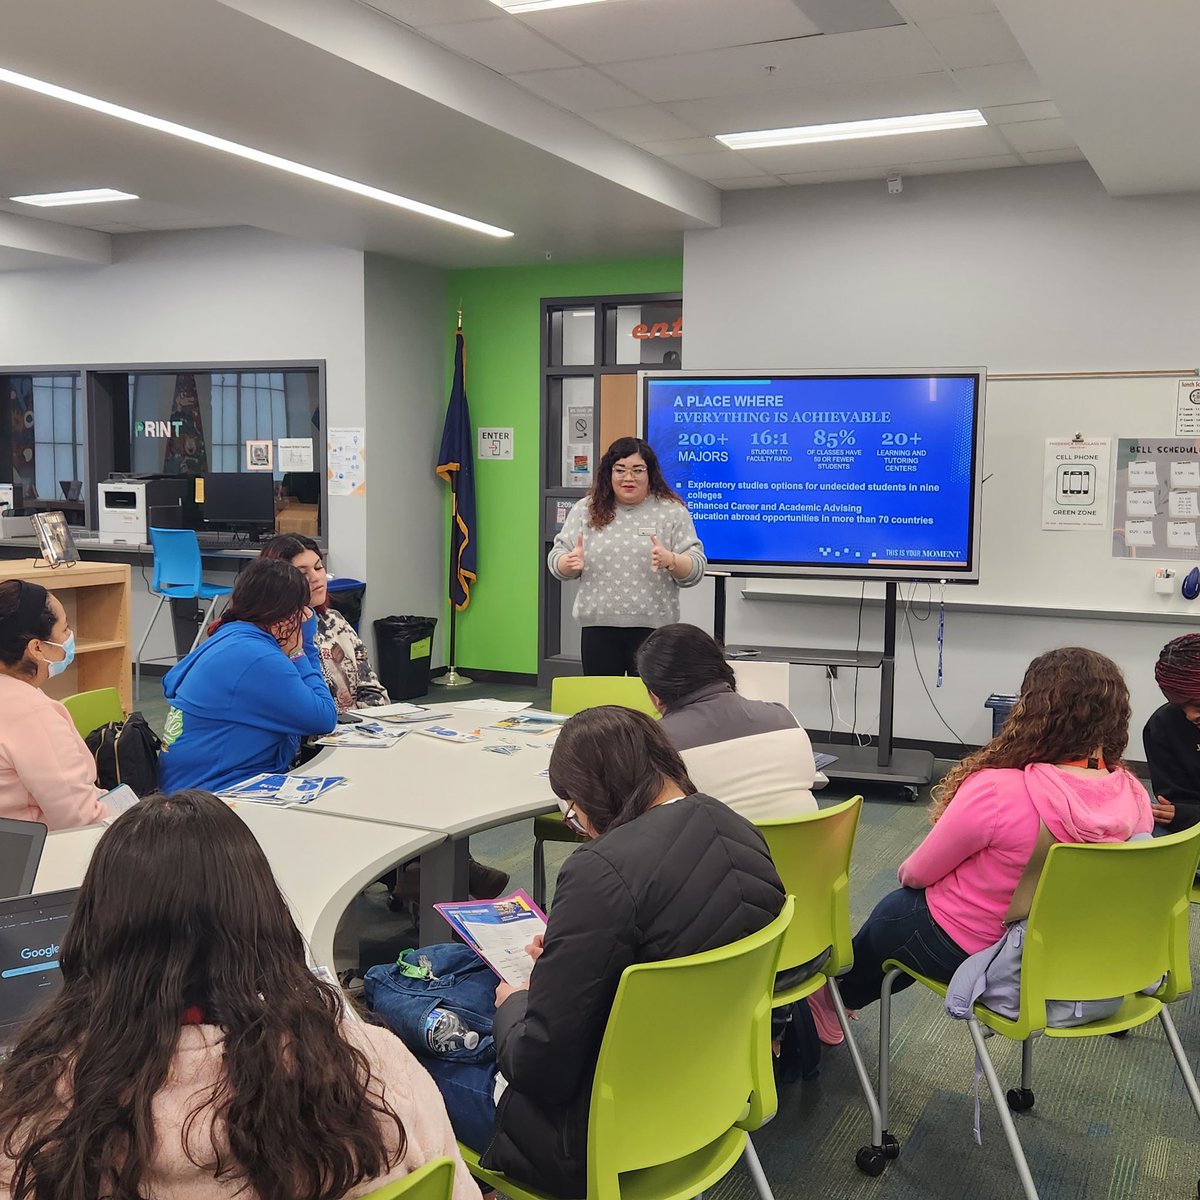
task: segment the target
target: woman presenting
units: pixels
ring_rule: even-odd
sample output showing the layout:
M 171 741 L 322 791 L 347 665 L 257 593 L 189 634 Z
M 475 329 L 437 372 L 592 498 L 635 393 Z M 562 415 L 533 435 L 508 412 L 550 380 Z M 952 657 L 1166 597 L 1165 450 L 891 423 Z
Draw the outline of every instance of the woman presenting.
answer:
M 548 569 L 559 580 L 581 579 L 572 614 L 582 625 L 581 650 L 585 675 L 636 675 L 636 655 L 641 643 L 655 627 L 679 621 L 678 589 L 699 583 L 707 562 L 684 501 L 666 484 L 653 449 L 640 438 L 627 437 L 616 440 L 601 459 L 589 494 L 573 506 L 548 556 Z

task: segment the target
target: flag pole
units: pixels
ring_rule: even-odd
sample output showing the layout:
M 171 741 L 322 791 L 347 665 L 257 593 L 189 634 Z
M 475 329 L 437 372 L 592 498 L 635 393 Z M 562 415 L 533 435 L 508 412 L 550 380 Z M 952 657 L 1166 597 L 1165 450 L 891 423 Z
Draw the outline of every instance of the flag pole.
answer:
M 455 515 L 457 511 L 457 471 L 450 476 L 452 504 L 450 518 L 450 552 L 448 564 L 448 596 L 450 600 L 448 669 L 443 675 L 432 680 L 433 685 L 450 688 L 466 686 L 474 682 L 471 678 L 459 673 L 456 668 L 456 626 L 457 606 L 454 601 L 454 586 L 456 579 L 456 565 L 453 550 L 454 543 Z M 462 333 L 463 310 L 460 302 L 457 312 L 457 333 Z

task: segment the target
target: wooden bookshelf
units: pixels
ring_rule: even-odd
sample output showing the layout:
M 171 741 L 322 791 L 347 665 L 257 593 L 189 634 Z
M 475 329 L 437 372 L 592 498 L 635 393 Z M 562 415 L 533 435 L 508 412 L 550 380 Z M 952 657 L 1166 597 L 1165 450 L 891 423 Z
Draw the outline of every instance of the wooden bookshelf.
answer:
M 40 560 L 0 560 L 0 580 L 20 579 L 41 584 L 54 594 L 63 605 L 76 635 L 76 656 L 72 667 L 46 685 L 45 692 L 58 700 L 79 692 L 106 687 L 117 687 L 126 713 L 132 709 L 130 633 L 130 566 L 126 563 L 81 561 L 51 570 Z

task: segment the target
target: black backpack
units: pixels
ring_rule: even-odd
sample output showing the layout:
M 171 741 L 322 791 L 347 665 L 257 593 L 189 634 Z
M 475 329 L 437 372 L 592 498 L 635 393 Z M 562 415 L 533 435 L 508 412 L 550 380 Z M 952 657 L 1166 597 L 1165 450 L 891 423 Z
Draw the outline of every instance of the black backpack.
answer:
M 101 726 L 88 735 L 86 743 L 96 762 L 98 784 L 107 791 L 126 783 L 139 798 L 157 792 L 159 779 L 158 763 L 161 741 L 140 713 L 134 712 L 123 722 L 111 722 Z

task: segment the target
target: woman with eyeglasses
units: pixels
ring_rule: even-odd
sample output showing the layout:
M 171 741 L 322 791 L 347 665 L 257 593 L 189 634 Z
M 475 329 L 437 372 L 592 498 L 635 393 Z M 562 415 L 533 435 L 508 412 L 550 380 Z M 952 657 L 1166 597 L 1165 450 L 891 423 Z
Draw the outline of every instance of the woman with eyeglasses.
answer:
M 53 830 L 99 822 L 110 814 L 96 783 L 96 764 L 64 706 L 44 693 L 45 685 L 72 665 L 76 640 L 61 601 L 39 584 L 18 580 L 0 582 L 0 817 L 39 822 Z
M 588 1112 L 599 1050 L 621 975 L 627 966 L 682 957 L 730 944 L 766 926 L 781 910 L 786 894 L 760 833 L 727 805 L 697 792 L 680 757 L 650 716 L 621 707 L 603 706 L 582 711 L 565 722 L 552 753 L 548 779 L 569 824 L 586 839 L 561 869 L 546 933 L 525 949 L 535 963 L 527 986 L 516 989 L 502 982 L 495 988 L 494 1056 L 430 1057 L 425 1045 L 414 1045 L 442 1092 L 457 1138 L 481 1153 L 483 1165 L 557 1197 L 585 1196 Z M 440 1002 L 453 1009 L 454 985 L 438 987 Z M 675 1037 L 670 1013 L 662 1014 L 663 1037 Z
M 665 481 L 654 450 L 641 438 L 627 437 L 616 440 L 601 458 L 589 493 L 572 508 L 548 555 L 548 569 L 559 580 L 581 580 L 572 613 L 582 626 L 581 649 L 584 675 L 635 676 L 637 648 L 655 627 L 679 621 L 679 588 L 695 586 L 703 575 L 707 561 L 686 505 Z

